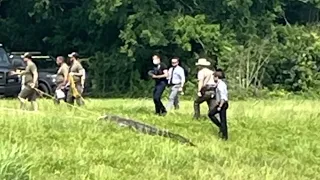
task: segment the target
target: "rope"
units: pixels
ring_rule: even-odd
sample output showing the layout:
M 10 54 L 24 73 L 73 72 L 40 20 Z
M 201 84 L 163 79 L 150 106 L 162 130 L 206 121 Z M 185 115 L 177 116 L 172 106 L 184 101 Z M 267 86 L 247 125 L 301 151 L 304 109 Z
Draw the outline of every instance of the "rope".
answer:
M 102 114 L 95 113 L 93 112 L 80 107 L 76 106 L 73 105 L 63 101 L 63 103 L 64 103 L 68 106 L 75 108 L 76 108 L 81 111 L 89 113 L 96 116 L 100 116 Z M 51 99 L 55 100 L 55 97 L 52 96 L 36 88 L 33 89 L 35 90 L 41 95 L 46 95 L 46 96 L 51 98 Z
M 84 99 L 78 91 L 76 87 L 75 82 L 73 76 L 69 74 L 69 78 L 68 76 L 69 80 L 70 86 L 72 93 L 72 94 L 75 98 L 79 98 L 83 101 L 85 102 L 85 101 Z

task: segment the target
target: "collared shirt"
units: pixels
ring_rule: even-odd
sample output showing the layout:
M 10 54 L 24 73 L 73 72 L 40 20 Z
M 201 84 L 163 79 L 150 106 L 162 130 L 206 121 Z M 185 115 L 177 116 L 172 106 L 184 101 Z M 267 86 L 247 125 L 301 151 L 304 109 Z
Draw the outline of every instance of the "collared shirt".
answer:
M 228 101 L 228 93 L 227 86 L 225 82 L 219 79 L 217 83 L 216 92 L 216 98 L 217 102 L 220 102 L 221 100 Z
M 198 81 L 203 81 L 203 86 L 208 85 L 215 85 L 216 83 L 214 82 L 213 73 L 215 73 L 211 70 L 207 68 L 204 68 L 200 70 L 197 75 Z
M 168 76 L 169 74 L 168 79 L 168 83 L 171 84 L 175 85 L 180 84 L 183 82 L 185 82 L 185 76 L 184 69 L 180 66 L 175 66 L 177 67 L 172 67 L 169 69 Z M 173 80 L 172 81 L 172 82 L 169 81 Z

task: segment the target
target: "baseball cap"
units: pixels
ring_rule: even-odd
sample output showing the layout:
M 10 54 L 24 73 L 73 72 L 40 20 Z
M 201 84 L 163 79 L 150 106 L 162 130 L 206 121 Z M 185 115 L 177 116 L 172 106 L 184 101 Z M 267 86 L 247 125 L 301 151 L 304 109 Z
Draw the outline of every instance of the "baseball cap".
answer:
M 70 57 L 79 58 L 79 54 L 75 52 L 70 53 L 72 54 L 68 54 L 68 57 L 72 58 Z
M 27 52 L 21 56 L 21 58 L 25 58 L 32 59 L 32 55 L 28 52 Z

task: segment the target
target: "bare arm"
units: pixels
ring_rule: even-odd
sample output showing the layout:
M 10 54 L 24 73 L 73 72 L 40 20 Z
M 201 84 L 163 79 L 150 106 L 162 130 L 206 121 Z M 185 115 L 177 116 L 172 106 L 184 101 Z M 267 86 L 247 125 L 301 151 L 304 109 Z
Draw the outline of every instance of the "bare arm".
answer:
M 66 68 L 63 73 L 64 78 L 63 83 L 63 85 L 66 85 L 68 81 L 68 71 Z
M 36 84 L 38 80 L 38 73 L 36 68 L 34 68 L 32 69 L 33 79 L 33 84 Z

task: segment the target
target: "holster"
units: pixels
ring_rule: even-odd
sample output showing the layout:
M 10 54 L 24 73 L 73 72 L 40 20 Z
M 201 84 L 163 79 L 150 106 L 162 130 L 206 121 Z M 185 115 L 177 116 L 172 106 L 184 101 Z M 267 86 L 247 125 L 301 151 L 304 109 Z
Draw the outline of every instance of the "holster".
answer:
M 202 95 L 208 95 L 213 97 L 214 95 L 215 97 L 215 88 L 217 88 L 213 85 L 206 85 L 203 87 L 202 88 L 200 92 Z

